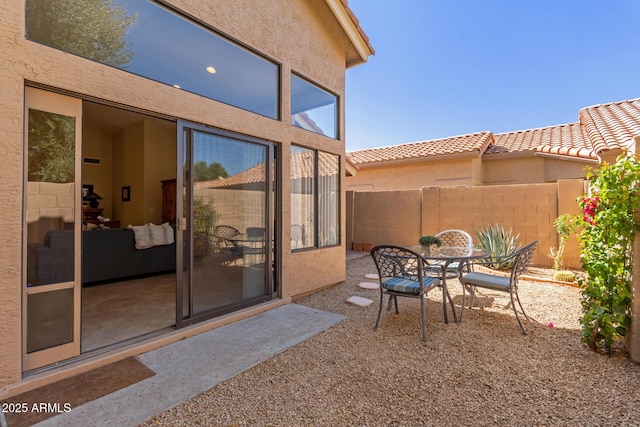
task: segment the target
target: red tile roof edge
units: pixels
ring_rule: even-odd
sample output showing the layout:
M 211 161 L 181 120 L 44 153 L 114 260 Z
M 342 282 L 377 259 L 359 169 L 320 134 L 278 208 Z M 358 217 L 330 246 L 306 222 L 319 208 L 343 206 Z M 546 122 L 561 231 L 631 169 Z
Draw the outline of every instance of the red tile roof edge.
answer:
M 438 158 L 467 155 L 478 153 L 480 155 L 494 142 L 494 136 L 491 132 L 485 131 L 469 134 L 456 136 L 408 143 L 384 147 L 359 150 L 346 153 L 356 166 L 373 165 L 378 165 L 393 162 L 413 161 L 430 158 Z M 445 144 L 453 144 L 456 146 L 453 151 L 447 152 L 441 149 Z M 420 149 L 433 152 L 420 155 Z M 414 148 L 419 146 L 419 150 Z
M 341 4 L 342 3 L 348 15 L 354 24 L 357 30 L 360 34 L 367 46 L 373 55 L 375 55 L 375 50 L 371 44 L 368 36 L 365 32 L 360 25 L 359 20 L 348 4 L 348 0 L 341 0 Z
M 609 150 L 624 149 L 633 138 L 640 135 L 640 98 L 619 101 L 582 108 L 579 112 L 579 121 L 571 123 L 493 134 L 488 131 L 437 139 L 395 145 L 391 146 L 353 151 L 347 153 L 357 166 L 376 165 L 410 159 L 414 160 L 449 157 L 460 152 L 430 153 L 421 156 L 416 153 L 406 154 L 398 158 L 397 153 L 416 145 L 431 142 L 441 142 L 470 137 L 485 133 L 492 135 L 492 140 L 481 151 L 482 155 L 494 155 L 508 153 L 519 153 L 524 154 L 528 152 L 546 155 L 562 156 L 579 160 L 600 161 L 602 153 Z

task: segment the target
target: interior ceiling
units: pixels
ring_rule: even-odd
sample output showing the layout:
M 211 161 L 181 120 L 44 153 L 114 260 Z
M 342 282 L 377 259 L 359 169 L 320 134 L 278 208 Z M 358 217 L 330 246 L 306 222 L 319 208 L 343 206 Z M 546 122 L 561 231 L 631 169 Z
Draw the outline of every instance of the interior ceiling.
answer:
M 89 101 L 83 101 L 83 121 L 102 130 L 107 131 L 112 133 L 132 125 L 144 119 L 162 127 L 175 130 L 175 122 L 136 112 L 126 110 L 110 106 Z

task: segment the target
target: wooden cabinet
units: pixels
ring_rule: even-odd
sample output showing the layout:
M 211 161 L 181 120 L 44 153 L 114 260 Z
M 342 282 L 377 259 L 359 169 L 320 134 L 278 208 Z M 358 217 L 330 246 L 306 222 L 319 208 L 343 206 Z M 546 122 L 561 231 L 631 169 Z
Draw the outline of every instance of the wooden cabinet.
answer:
M 83 222 L 86 224 L 92 224 L 101 225 L 105 227 L 114 228 L 119 228 L 120 224 L 120 220 L 111 220 L 107 222 L 98 219 L 98 216 L 103 216 L 103 208 L 83 208 Z
M 170 224 L 176 224 L 176 198 L 177 196 L 176 179 L 170 179 L 161 181 L 162 185 L 162 223 L 167 222 Z
M 83 221 L 85 222 L 89 222 L 98 223 L 100 222 L 97 217 L 102 216 L 103 212 L 103 208 L 83 208 Z

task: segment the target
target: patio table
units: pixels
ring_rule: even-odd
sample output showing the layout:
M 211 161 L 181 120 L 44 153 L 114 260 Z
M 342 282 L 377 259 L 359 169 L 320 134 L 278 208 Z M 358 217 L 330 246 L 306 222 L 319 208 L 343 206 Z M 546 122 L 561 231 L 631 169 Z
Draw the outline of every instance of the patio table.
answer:
M 409 248 L 416 252 L 420 253 L 426 265 L 424 269 L 425 274 L 441 279 L 443 291 L 443 308 L 445 323 L 448 323 L 448 311 L 446 305 L 448 299 L 451 306 L 454 317 L 454 322 L 458 323 L 458 319 L 453 302 L 447 288 L 447 279 L 458 278 L 461 276 L 464 266 L 468 266 L 472 260 L 488 257 L 490 254 L 483 250 L 475 249 L 469 255 L 466 247 L 461 247 L 441 246 L 434 252 L 426 255 L 420 246 L 413 246 Z M 458 263 L 458 267 L 454 269 L 450 267 L 454 263 Z M 461 309 L 461 313 L 464 307 Z
M 227 239 L 232 242 L 236 248 L 239 248 L 242 254 L 245 255 L 255 256 L 257 260 L 257 256 L 264 256 L 265 246 L 265 237 L 263 236 L 248 235 L 247 233 L 242 233 Z

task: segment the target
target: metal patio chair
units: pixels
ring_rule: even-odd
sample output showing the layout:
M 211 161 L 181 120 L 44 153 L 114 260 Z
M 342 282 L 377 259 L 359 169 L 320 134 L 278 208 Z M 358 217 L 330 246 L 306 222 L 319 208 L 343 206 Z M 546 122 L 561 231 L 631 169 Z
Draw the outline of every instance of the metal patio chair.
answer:
M 238 246 L 234 242 L 230 240 L 232 238 L 241 234 L 239 230 L 234 227 L 227 225 L 219 225 L 214 228 L 214 236 L 222 246 L 223 243 L 225 247 L 229 247 Z
M 473 254 L 473 240 L 471 235 L 463 230 L 455 229 L 450 229 L 439 232 L 434 236 L 437 237 L 441 240 L 441 247 L 443 251 L 450 251 L 458 255 L 467 256 Z M 465 266 L 457 262 L 452 262 L 447 265 L 447 270 L 451 271 L 455 271 L 461 274 Z M 431 268 L 441 265 L 441 262 L 430 263 Z
M 395 311 L 399 314 L 397 297 L 419 298 L 421 305 L 422 340 L 426 342 L 426 305 L 427 293 L 440 284 L 440 279 L 423 275 L 423 260 L 420 254 L 404 247 L 389 245 L 377 245 L 370 252 L 378 271 L 380 286 L 380 297 L 378 314 L 374 329 L 378 329 L 385 294 L 389 296 L 387 311 L 391 310 L 392 300 L 395 305 Z
M 469 309 L 471 309 L 475 295 L 475 288 L 482 288 L 509 293 L 512 307 L 523 334 L 527 334 L 519 315 L 515 304 L 514 295 L 524 316 L 528 320 L 518 295 L 518 277 L 527 270 L 535 253 L 539 241 L 535 241 L 507 256 L 499 257 L 489 257 L 473 263 L 474 265 L 491 264 L 507 262 L 511 262 L 511 267 L 509 271 L 509 275 L 505 276 L 482 272 L 470 271 L 460 276 L 460 280 L 463 285 L 463 297 L 462 308 L 460 316 L 461 321 L 464 308 L 466 295 L 465 288 L 472 289 L 472 295 Z
M 290 238 L 292 242 L 294 242 L 294 248 L 298 248 L 299 242 L 304 246 L 305 244 L 305 230 L 304 225 L 296 224 L 292 224 L 290 230 Z

